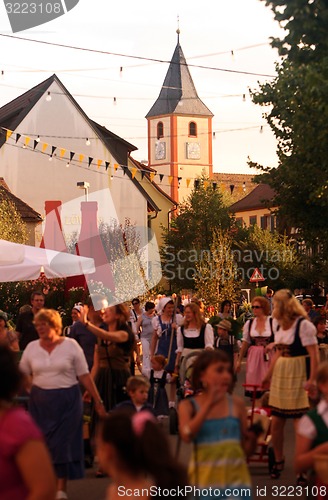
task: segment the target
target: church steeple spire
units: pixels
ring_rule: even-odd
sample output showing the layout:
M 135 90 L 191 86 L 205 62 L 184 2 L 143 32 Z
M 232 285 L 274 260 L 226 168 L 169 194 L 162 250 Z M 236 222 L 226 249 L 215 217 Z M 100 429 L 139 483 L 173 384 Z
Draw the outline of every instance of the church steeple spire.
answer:
M 159 96 L 145 118 L 170 114 L 204 116 L 214 116 L 211 112 L 199 98 L 195 87 L 184 55 L 179 40 L 180 30 L 178 27 L 177 32 L 178 38 L 176 47 L 173 55 L 161 90 Z

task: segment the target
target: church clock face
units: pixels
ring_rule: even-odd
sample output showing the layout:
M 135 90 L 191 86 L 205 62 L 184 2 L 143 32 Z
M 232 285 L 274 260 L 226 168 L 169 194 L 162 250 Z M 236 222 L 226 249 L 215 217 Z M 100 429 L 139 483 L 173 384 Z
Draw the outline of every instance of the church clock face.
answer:
M 166 144 L 163 140 L 162 142 L 158 141 L 155 145 L 155 159 L 158 160 L 162 160 L 166 158 Z
M 186 143 L 186 155 L 188 159 L 190 159 L 199 160 L 201 156 L 201 152 L 200 145 L 198 142 L 193 142 L 189 143 Z

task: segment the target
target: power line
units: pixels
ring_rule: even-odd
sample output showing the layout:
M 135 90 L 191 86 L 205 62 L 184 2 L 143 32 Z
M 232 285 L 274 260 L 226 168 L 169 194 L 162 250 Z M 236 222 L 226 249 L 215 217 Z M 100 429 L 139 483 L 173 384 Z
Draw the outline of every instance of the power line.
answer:
M 230 73 L 264 77 L 275 78 L 276 75 L 263 74 L 259 73 L 237 70 L 222 68 L 201 65 L 197 65 L 184 63 L 175 63 L 169 60 L 164 60 L 153 58 L 149 58 L 142 56 L 130 55 L 121 53 L 117 53 L 96 49 L 92 49 L 70 45 L 61 44 L 53 42 L 49 42 L 42 40 L 31 39 L 22 37 L 18 37 L 13 35 L 4 34 L 0 34 L 0 36 L 8 38 L 51 46 L 63 48 L 67 48 L 73 50 L 77 50 L 86 52 L 95 53 L 106 55 L 110 55 L 114 56 L 147 61 L 159 63 L 170 64 L 184 65 L 190 67 Z

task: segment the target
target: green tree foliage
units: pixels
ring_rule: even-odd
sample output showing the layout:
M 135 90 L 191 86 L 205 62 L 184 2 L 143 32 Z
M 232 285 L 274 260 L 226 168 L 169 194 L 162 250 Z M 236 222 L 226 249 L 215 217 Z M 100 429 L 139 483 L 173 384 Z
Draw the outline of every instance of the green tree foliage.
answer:
M 213 229 L 212 241 L 209 251 L 201 253 L 200 259 L 196 264 L 197 272 L 195 278 L 195 286 L 198 296 L 201 297 L 206 307 L 213 306 L 212 314 L 217 314 L 220 310 L 220 305 L 222 301 L 227 299 L 232 301 L 236 300 L 240 282 L 237 263 L 234 259 L 234 255 L 232 251 L 232 237 L 229 231 L 224 231 L 220 229 Z
M 3 199 L 4 200 L 0 200 L 0 231 L 1 239 L 9 241 L 16 243 L 22 243 L 22 244 L 27 242 L 27 229 L 26 225 L 19 214 L 14 204 L 7 200 Z
M 265 279 L 262 285 L 267 285 L 276 290 L 283 288 L 292 288 L 299 287 L 302 282 L 304 271 L 301 259 L 294 245 L 286 235 L 281 235 L 277 232 L 272 232 L 268 230 L 263 230 L 256 225 L 249 228 L 242 240 L 235 239 L 235 243 L 238 249 L 234 251 L 234 257 L 238 264 L 239 271 L 244 279 L 244 286 L 249 286 L 249 280 L 255 268 L 259 269 Z
M 164 235 L 164 244 L 161 250 L 161 255 L 163 267 L 163 274 L 169 281 L 172 287 L 177 290 L 194 288 L 194 277 L 196 270 L 196 264 L 200 259 L 201 252 L 209 250 L 213 242 L 213 235 L 215 229 L 229 230 L 233 222 L 233 218 L 229 212 L 228 208 L 224 203 L 222 194 L 219 189 L 214 189 L 205 177 L 196 180 L 195 186 L 185 203 L 180 205 L 178 215 L 172 219 L 169 230 L 163 227 Z
M 324 267 L 328 252 L 328 80 L 328 3 L 323 0 L 264 0 L 272 9 L 276 19 L 286 29 L 286 37 L 273 40 L 273 44 L 284 57 L 282 61 L 277 67 L 277 76 L 273 81 L 260 84 L 259 90 L 252 92 L 253 102 L 268 108 L 265 116 L 278 141 L 277 151 L 279 162 L 277 168 L 269 169 L 252 162 L 249 164 L 263 171 L 259 181 L 269 183 L 277 193 L 275 200 L 279 208 L 280 219 L 289 227 L 297 228 L 299 242 L 305 241 L 312 249 L 313 259 L 322 262 L 321 271 Z

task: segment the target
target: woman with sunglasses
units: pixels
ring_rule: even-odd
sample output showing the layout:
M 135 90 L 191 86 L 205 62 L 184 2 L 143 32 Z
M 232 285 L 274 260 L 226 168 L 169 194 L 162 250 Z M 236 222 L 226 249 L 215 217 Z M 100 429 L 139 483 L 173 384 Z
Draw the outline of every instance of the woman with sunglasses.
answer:
M 247 321 L 244 326 L 243 331 L 242 345 L 238 361 L 236 365 L 236 372 L 240 371 L 241 363 L 247 351 L 246 372 L 246 386 L 245 395 L 251 397 L 254 395 L 252 385 L 259 385 L 266 375 L 269 368 L 269 355 L 266 351 L 266 347 L 274 340 L 272 320 L 270 316 L 270 305 L 268 300 L 264 297 L 259 296 L 254 298 L 252 302 L 252 309 L 254 317 Z M 256 398 L 261 397 L 262 391 L 256 391 Z

